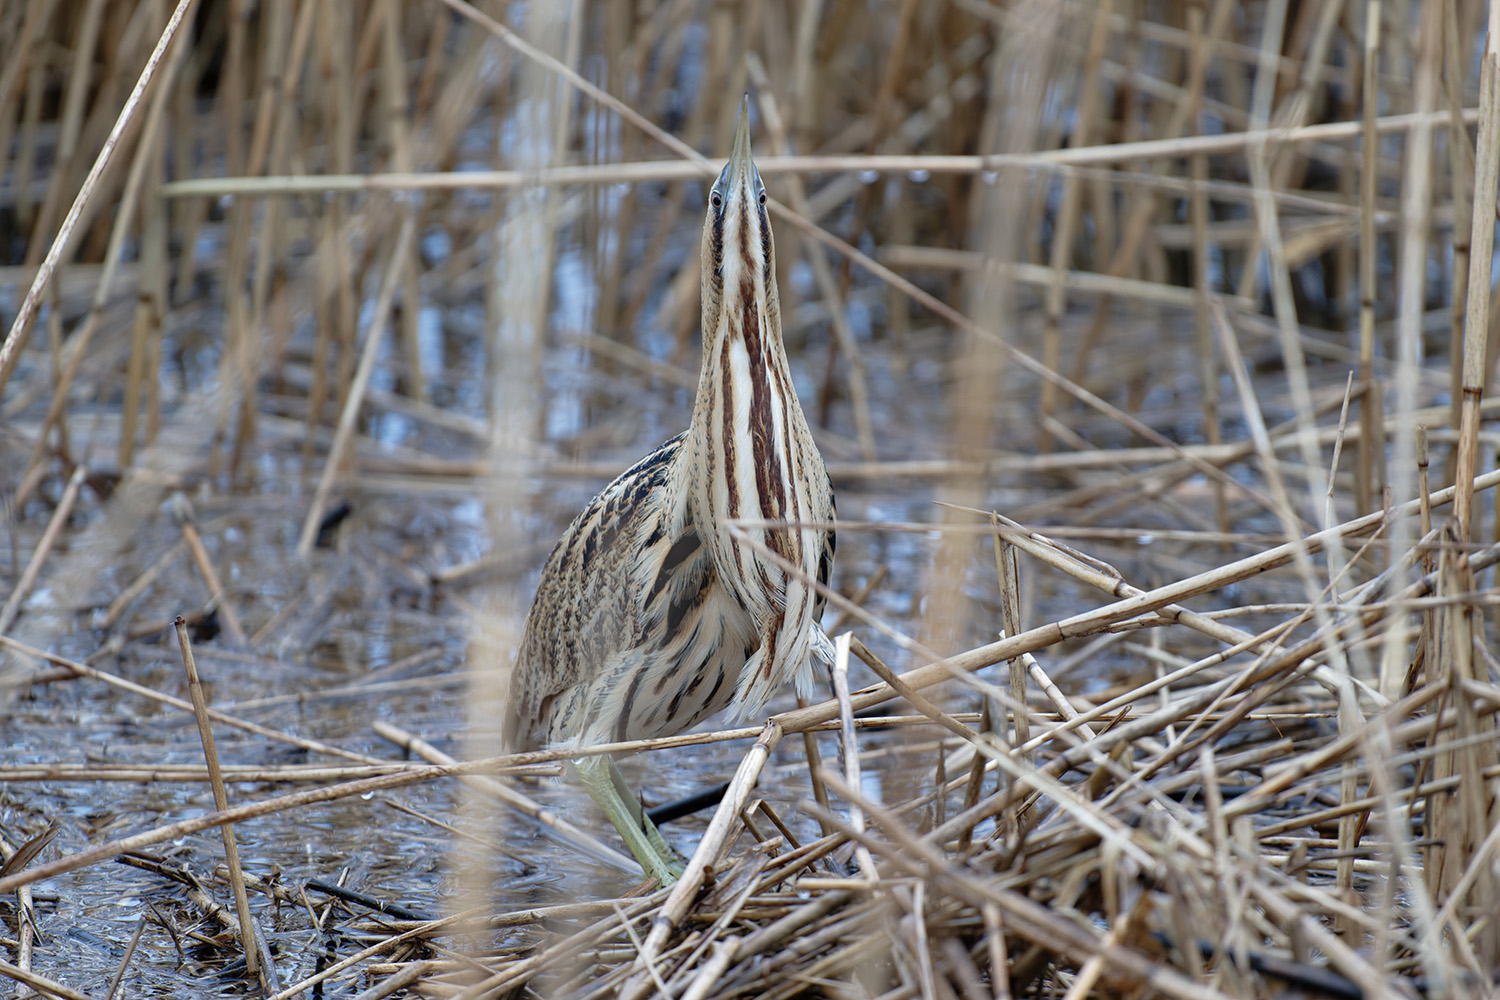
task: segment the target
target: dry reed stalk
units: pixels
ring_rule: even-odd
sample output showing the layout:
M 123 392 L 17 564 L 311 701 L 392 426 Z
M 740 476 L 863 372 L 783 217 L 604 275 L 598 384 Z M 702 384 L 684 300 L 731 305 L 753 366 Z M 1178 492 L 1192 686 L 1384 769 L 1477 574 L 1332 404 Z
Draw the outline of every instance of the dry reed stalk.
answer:
M 853 636 L 846 632 L 835 637 L 835 660 L 832 673 L 835 698 L 838 704 L 840 728 L 839 756 L 849 787 L 861 787 L 861 765 L 853 718 L 848 680 L 849 658 Z M 867 849 L 859 846 L 855 853 L 865 879 L 872 882 L 878 879 L 874 862 Z M 852 827 L 861 833 L 865 829 L 863 816 L 855 806 L 851 811 L 849 821 Z M 818 784 L 823 785 L 820 774 Z
M 703 179 L 714 175 L 709 160 L 589 84 L 589 94 L 667 146 L 683 159 L 587 165 L 556 166 L 539 171 L 479 170 L 468 172 L 329 174 L 256 177 L 238 176 L 184 179 L 163 184 L 162 196 L 174 199 L 233 195 L 252 196 L 501 188 L 536 185 L 555 186 Z M 1166 140 L 1147 140 L 1051 150 L 983 155 L 910 154 L 769 156 L 755 160 L 763 175 L 803 173 L 953 174 L 979 176 L 1003 167 L 1027 170 L 1081 169 L 1137 160 L 1238 153 L 1256 145 L 1335 141 L 1360 135 L 1363 122 L 1332 122 L 1287 129 L 1267 128 Z M 1448 125 L 1446 111 L 1375 116 L 1371 125 L 1377 135 L 1406 133 L 1421 126 Z M 1290 204 L 1308 204 L 1326 212 L 1340 209 L 1338 203 L 1279 191 L 1275 197 Z M 1168 189 L 1187 186 L 1179 179 L 1141 175 L 1138 182 Z M 1478 108 L 1465 108 L 1460 117 L 1465 125 L 1479 121 Z M 1234 190 L 1237 186 L 1220 182 L 1208 187 L 1215 194 Z M 809 202 L 818 218 L 821 200 L 813 196 Z M 1121 180 L 1135 180 L 1127 173 Z
M 982 261 L 974 252 L 930 247 L 895 246 L 884 247 L 880 259 L 893 268 L 957 270 L 976 272 L 984 279 L 1004 277 L 1045 289 L 1058 289 L 1105 298 L 1117 297 L 1139 300 L 1144 303 L 1183 308 L 1192 306 L 1197 296 L 1190 290 L 1151 281 L 1085 271 L 1056 271 L 1052 266 L 1013 262 Z M 1238 296 L 1231 301 L 1239 308 L 1249 308 L 1251 300 Z
M 399 172 L 410 173 L 416 162 L 411 124 L 408 120 L 407 96 L 410 90 L 402 51 L 400 7 L 390 0 L 385 0 L 379 63 L 380 90 L 383 103 L 383 117 L 390 147 L 392 168 Z M 400 343 L 403 349 L 407 390 L 415 398 L 425 401 L 428 397 L 427 379 L 423 369 L 418 331 L 420 294 L 417 274 L 418 256 L 407 250 L 400 273 L 401 289 L 405 306 L 400 313 Z M 406 218 L 417 213 L 412 199 L 403 199 L 399 208 L 403 223 L 401 231 L 408 240 L 415 239 L 415 229 L 406 227 Z
M 347 199 L 336 195 L 321 218 L 325 246 L 330 248 L 317 267 L 316 330 L 311 362 L 312 382 L 308 395 L 307 425 L 301 452 L 303 474 L 312 466 L 314 432 L 319 426 L 328 397 L 329 355 L 336 340 L 342 345 L 352 342 L 352 335 L 348 335 L 353 299 L 346 248 L 336 235 L 340 230 Z M 340 43 L 348 33 L 347 24 L 335 24 L 336 9 L 321 6 L 316 30 L 317 72 L 323 89 L 336 95 L 331 108 L 324 105 L 322 120 L 331 137 L 332 164 L 340 168 L 350 163 L 352 139 L 348 123 L 349 77 L 350 71 L 348 47 Z
M 964 330 L 960 349 L 953 362 L 953 400 L 949 413 L 951 445 L 960 459 L 974 460 L 992 441 L 1003 411 L 995 402 L 1006 384 L 1008 357 L 1000 338 L 979 333 L 1012 328 L 1017 307 L 1013 281 L 1001 274 L 967 288 L 967 314 L 976 318 L 972 329 Z M 1056 13 L 1040 4 L 1030 4 L 1028 26 L 1007 39 L 989 67 L 990 98 L 980 125 L 979 148 L 986 153 L 1014 153 L 1037 149 L 1047 84 L 1050 77 Z M 1027 188 L 1036 182 L 1017 168 L 1001 169 L 997 182 L 970 205 L 971 246 L 983 259 L 983 269 L 1024 259 L 1022 234 L 1028 230 L 1033 205 Z M 960 598 L 969 545 L 960 536 L 942 534 L 923 588 L 929 594 L 919 634 L 923 643 L 933 648 L 951 648 L 966 628 L 970 606 Z M 965 476 L 944 484 L 956 501 L 972 507 L 978 504 L 988 484 Z
M 1378 73 L 1382 6 L 1380 0 L 1370 0 L 1365 7 L 1365 45 L 1363 54 L 1361 164 L 1359 188 L 1360 192 L 1359 282 L 1360 294 L 1360 335 L 1359 342 L 1362 434 L 1359 451 L 1359 469 L 1356 480 L 1356 501 L 1362 513 L 1374 510 L 1383 494 L 1386 481 L 1384 448 L 1378 446 L 1379 439 L 1374 432 L 1384 420 L 1383 388 L 1373 373 L 1375 310 L 1377 298 L 1376 273 L 1378 254 L 1374 220 L 1378 177 L 1378 137 L 1375 125 L 1378 103 Z
M 159 826 L 141 833 L 117 839 L 33 868 L 0 877 L 0 893 L 98 863 L 131 851 L 222 825 L 354 796 L 361 796 L 438 778 L 462 776 L 491 770 L 515 759 L 515 754 L 510 757 L 489 758 L 450 765 L 434 765 L 344 782 L 234 807 Z
M 207 606 L 220 616 L 226 632 L 237 647 L 244 647 L 247 642 L 247 637 L 229 594 L 225 588 L 199 533 L 192 508 L 186 497 L 179 493 L 174 495 L 171 502 L 174 517 L 177 521 L 182 537 L 209 592 Z
M 26 984 L 47 995 L 59 997 L 63 1000 L 92 1000 L 92 998 L 48 977 L 39 975 L 25 968 L 0 958 L 0 974 L 19 983 Z
M 149 765 L 129 766 L 67 765 L 18 765 L 0 769 L 0 781 L 33 781 L 42 780 L 108 782 L 125 781 L 159 783 L 183 782 L 202 783 L 212 780 L 207 769 L 194 765 Z M 404 771 L 421 765 L 404 762 L 333 767 L 313 765 L 288 765 L 280 767 L 260 767 L 252 765 L 220 765 L 220 772 L 225 781 L 265 783 L 345 780 Z M 545 766 L 501 769 L 513 774 L 555 774 L 558 768 Z
M 1455 6 L 1444 9 L 1443 38 L 1444 96 L 1450 115 L 1447 139 L 1453 219 L 1451 239 L 1453 259 L 1450 310 L 1449 357 L 1462 357 L 1468 302 L 1468 288 L 1472 234 L 1461 221 L 1466 217 L 1473 219 L 1472 193 L 1469 180 L 1475 166 L 1475 153 L 1469 146 L 1468 133 L 1459 116 L 1465 97 L 1464 74 L 1455 70 L 1464 63 L 1464 50 L 1460 43 L 1459 16 Z M 1450 365 L 1450 398 L 1453 408 L 1450 422 L 1455 428 L 1462 425 L 1462 368 Z M 1480 90 L 1483 94 L 1485 75 L 1481 60 Z
M 1021 591 L 1018 562 L 1015 551 L 999 534 L 999 516 L 991 512 L 991 526 L 995 531 L 995 562 L 1002 600 L 1002 635 L 1016 635 L 1023 631 L 1022 618 Z M 1011 745 L 1023 745 L 1030 739 L 1030 726 L 1025 707 L 1027 703 L 1027 672 L 1022 657 L 1015 657 L 1008 663 L 1011 722 Z
M 30 886 L 24 886 L 17 889 L 16 910 L 17 938 L 15 946 L 15 954 L 18 967 L 25 972 L 31 973 L 37 935 L 35 903 Z M 6 872 L 23 867 L 36 857 L 62 828 L 54 823 L 41 833 L 30 839 L 19 848 L 13 847 L 4 837 L 0 835 L 0 856 L 4 863 L 0 872 Z
M 262 967 L 260 948 L 256 946 L 258 933 L 251 913 L 239 860 L 238 848 L 232 823 L 224 823 L 220 827 L 238 919 L 238 930 L 248 975 L 258 979 L 264 991 L 273 992 L 276 978 L 274 967 Z M 222 813 L 228 809 L 226 789 L 220 767 L 205 697 L 194 659 L 185 621 L 179 616 L 176 620 L 176 630 L 206 763 L 217 811 Z
M 238 478 L 243 461 L 257 433 L 258 358 L 278 356 L 277 332 L 272 329 L 265 345 L 257 343 L 266 328 L 272 253 L 282 245 L 286 206 L 279 199 L 267 202 L 257 226 L 255 202 L 237 202 L 231 210 L 230 243 L 227 255 L 227 276 L 230 288 L 226 348 L 220 373 L 236 392 L 223 394 L 218 439 L 227 437 L 227 421 L 234 421 L 234 436 L 227 461 L 230 479 Z M 289 71 L 287 60 L 298 54 L 289 50 L 290 14 L 285 0 L 267 3 L 255 48 L 261 57 L 256 62 L 258 77 L 254 82 L 253 115 L 243 171 L 250 174 L 285 170 L 287 165 L 274 158 L 282 144 L 274 137 L 283 134 L 290 111 L 281 107 L 279 82 L 297 77 L 295 58 Z M 236 118 L 241 114 L 239 94 L 233 94 L 231 107 Z M 252 231 L 258 236 L 251 249 Z
M 125 948 L 123 954 L 114 974 L 107 985 L 105 1000 L 113 1000 L 125 975 L 133 961 L 140 941 L 148 925 L 147 918 L 143 917 L 136 923 L 136 928 Z
M 1419 126 L 1409 135 L 1401 188 L 1402 229 L 1400 235 L 1398 310 L 1396 333 L 1395 410 L 1401 430 L 1393 436 L 1392 456 L 1394 468 L 1391 490 L 1399 497 L 1409 497 L 1415 492 L 1416 465 L 1413 412 L 1417 403 L 1417 382 L 1420 353 L 1422 300 L 1424 296 L 1430 205 L 1431 140 L 1430 126 Z M 1420 19 L 1417 51 L 1415 101 L 1419 112 L 1433 107 L 1442 50 L 1442 13 L 1438 8 L 1425 9 Z M 1394 673 L 1404 659 L 1399 648 L 1405 631 L 1397 627 L 1386 634 L 1386 650 L 1381 666 L 1381 690 L 1393 691 L 1400 685 Z M 1393 555 L 1408 551 L 1413 540 L 1410 519 L 1394 521 L 1390 541 Z
M 1475 195 L 1467 274 L 1461 387 L 1456 482 L 1461 484 L 1454 511 L 1461 541 L 1468 541 L 1472 527 L 1470 482 L 1476 466 L 1478 411 L 1485 384 L 1486 342 L 1490 296 L 1490 269 L 1494 241 L 1493 226 L 1483 224 L 1495 216 L 1495 186 L 1500 173 L 1500 128 L 1495 120 L 1500 114 L 1500 13 L 1491 8 L 1484 51 L 1480 65 L 1480 101 L 1481 115 L 1475 153 Z M 1461 228 L 1464 220 L 1455 217 L 1455 232 Z
M 148 408 L 146 444 L 154 442 L 159 396 L 157 379 L 147 379 L 147 373 L 156 371 L 159 360 L 163 323 L 168 311 L 167 291 L 168 235 L 167 203 L 156 196 L 164 179 L 165 142 L 158 131 L 143 142 L 138 156 L 147 166 L 145 201 L 142 209 L 140 283 L 129 352 L 120 436 L 117 452 L 119 467 L 130 468 L 134 458 L 140 413 L 143 405 Z

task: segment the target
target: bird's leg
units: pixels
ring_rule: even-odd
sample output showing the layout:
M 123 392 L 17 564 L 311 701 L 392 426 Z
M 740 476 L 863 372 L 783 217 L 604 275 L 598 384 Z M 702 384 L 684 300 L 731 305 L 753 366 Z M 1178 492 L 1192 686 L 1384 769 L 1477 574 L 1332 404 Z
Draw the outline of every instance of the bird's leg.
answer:
M 614 825 L 647 874 L 656 877 L 664 886 L 675 882 L 681 874 L 681 869 L 664 839 L 644 812 L 610 758 L 601 754 L 574 761 L 574 767 L 586 789 Z
M 617 793 L 630 811 L 637 827 L 644 832 L 661 857 L 675 861 L 676 855 L 655 824 L 646 813 L 638 797 L 629 785 L 612 758 L 608 757 L 610 777 Z

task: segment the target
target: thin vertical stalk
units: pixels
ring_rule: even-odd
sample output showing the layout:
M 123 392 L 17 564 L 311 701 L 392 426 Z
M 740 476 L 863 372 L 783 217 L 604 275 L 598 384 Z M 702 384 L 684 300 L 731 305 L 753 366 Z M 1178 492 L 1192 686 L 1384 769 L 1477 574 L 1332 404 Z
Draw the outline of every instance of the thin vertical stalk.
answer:
M 400 5 L 391 0 L 384 0 L 384 29 L 381 36 L 380 75 L 384 119 L 391 148 L 391 166 L 399 172 L 409 172 L 415 168 L 408 108 L 409 84 L 402 50 Z M 404 307 L 400 312 L 400 337 L 407 373 L 407 390 L 414 398 L 427 400 L 427 387 L 420 354 L 419 326 L 420 314 L 418 306 L 420 300 L 416 255 L 408 254 L 402 281 Z M 403 219 L 415 211 L 414 200 L 408 197 L 401 200 L 401 214 Z
M 1380 141 L 1375 124 L 1378 101 L 1382 0 L 1368 0 L 1365 9 L 1365 33 L 1363 63 L 1359 235 L 1359 335 L 1360 427 L 1355 496 L 1359 514 L 1371 513 L 1382 500 L 1386 480 L 1383 388 L 1374 371 L 1378 249 L 1375 210 L 1379 178 L 1378 154 Z
M 1082 213 L 1083 192 L 1080 179 L 1072 171 L 1061 175 L 1061 202 L 1050 248 L 1049 262 L 1053 275 L 1046 294 L 1046 322 L 1041 362 L 1056 372 L 1061 364 L 1061 320 L 1067 304 L 1065 278 L 1071 263 L 1071 247 L 1076 235 Z M 1070 140 L 1075 147 L 1090 145 L 1093 141 L 1096 120 L 1100 114 L 1102 92 L 1099 77 L 1108 40 L 1113 0 L 1103 0 L 1095 11 L 1085 58 L 1083 75 L 1078 85 L 1076 121 Z M 1058 390 L 1052 382 L 1042 382 L 1039 406 L 1043 418 L 1053 417 L 1058 401 Z M 1051 451 L 1053 436 L 1045 434 L 1039 442 L 1043 451 Z
M 1193 186 L 1188 205 L 1189 219 L 1192 232 L 1192 268 L 1195 297 L 1195 330 L 1194 343 L 1199 365 L 1200 406 L 1203 417 L 1205 438 L 1212 447 L 1220 444 L 1222 439 L 1219 411 L 1218 354 L 1214 348 L 1209 307 L 1211 272 L 1209 253 L 1210 206 L 1205 186 L 1209 178 L 1208 158 L 1200 153 L 1189 158 L 1189 168 Z M 1200 4 L 1189 4 L 1187 13 L 1190 37 L 1189 67 L 1191 132 L 1198 135 L 1203 93 L 1202 82 L 1205 78 L 1211 54 L 1204 32 L 1204 13 Z M 1212 483 L 1219 531 L 1228 533 L 1231 529 L 1227 493 L 1223 483 L 1216 481 Z
M 1472 214 L 1465 322 L 1462 386 L 1454 514 L 1462 542 L 1469 539 L 1480 412 L 1484 383 L 1497 181 L 1500 176 L 1500 66 L 1500 5 L 1491 4 L 1480 78 L 1480 117 L 1475 156 L 1475 199 Z
M 1444 0 L 1443 76 L 1449 120 L 1448 137 L 1448 154 L 1453 218 L 1449 350 L 1450 366 L 1451 426 L 1460 429 L 1462 421 L 1463 368 L 1459 361 L 1464 355 L 1464 340 L 1470 260 L 1472 209 L 1470 180 L 1475 166 L 1473 152 L 1468 141 L 1468 130 L 1463 120 L 1465 67 L 1468 63 L 1468 54 L 1460 42 L 1458 0 Z M 1481 59 L 1481 91 L 1484 83 L 1484 63 Z M 1484 128 L 1484 120 L 1481 116 L 1481 134 Z

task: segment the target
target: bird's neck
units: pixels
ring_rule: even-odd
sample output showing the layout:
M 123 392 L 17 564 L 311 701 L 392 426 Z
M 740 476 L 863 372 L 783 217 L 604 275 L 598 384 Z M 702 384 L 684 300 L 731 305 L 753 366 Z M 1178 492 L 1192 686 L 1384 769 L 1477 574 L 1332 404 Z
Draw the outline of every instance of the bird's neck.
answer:
M 717 302 L 705 297 L 703 364 L 685 456 L 689 462 L 689 513 L 721 567 L 731 563 L 740 571 L 731 576 L 765 572 L 765 560 L 746 550 L 745 541 L 757 543 L 784 559 L 800 564 L 800 539 L 789 529 L 745 525 L 731 531 L 730 522 L 794 520 L 807 515 L 798 502 L 795 481 L 809 469 L 801 450 L 809 438 L 781 340 L 779 309 L 773 285 L 745 280 L 725 289 Z

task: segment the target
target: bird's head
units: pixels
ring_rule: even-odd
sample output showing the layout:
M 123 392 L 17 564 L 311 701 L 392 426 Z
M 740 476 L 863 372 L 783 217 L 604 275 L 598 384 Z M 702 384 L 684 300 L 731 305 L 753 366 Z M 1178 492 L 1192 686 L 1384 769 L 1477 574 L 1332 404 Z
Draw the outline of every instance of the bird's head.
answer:
M 751 156 L 747 96 L 742 103 L 733 151 L 710 191 L 702 240 L 702 271 L 703 333 L 706 347 L 727 335 L 763 342 L 780 336 L 779 301 L 775 278 L 774 246 L 767 208 L 767 192 Z

